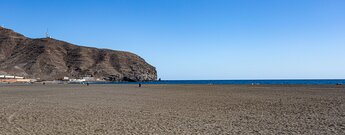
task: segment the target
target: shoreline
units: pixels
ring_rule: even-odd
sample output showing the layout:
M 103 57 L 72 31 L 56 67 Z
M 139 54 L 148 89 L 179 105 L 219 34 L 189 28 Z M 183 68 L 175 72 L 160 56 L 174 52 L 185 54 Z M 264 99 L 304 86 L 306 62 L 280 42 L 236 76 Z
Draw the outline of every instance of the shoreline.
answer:
M 52 81 L 48 81 L 26 82 L 5 82 L 1 84 L 10 83 L 22 83 L 29 84 L 33 83 L 40 84 L 143 84 L 147 85 L 148 84 L 153 85 L 164 84 L 185 85 L 183 84 L 198 85 L 204 84 L 211 85 L 221 85 L 219 84 L 225 85 L 229 84 L 234 85 L 305 85 L 303 84 L 310 85 L 322 85 L 326 84 L 333 85 L 345 85 L 345 79 L 284 79 L 265 79 L 257 80 L 173 80 L 149 81 L 135 82 L 121 81 L 117 82 L 105 81 L 80 81 L 74 82 L 76 81 L 64 81 L 58 80 Z

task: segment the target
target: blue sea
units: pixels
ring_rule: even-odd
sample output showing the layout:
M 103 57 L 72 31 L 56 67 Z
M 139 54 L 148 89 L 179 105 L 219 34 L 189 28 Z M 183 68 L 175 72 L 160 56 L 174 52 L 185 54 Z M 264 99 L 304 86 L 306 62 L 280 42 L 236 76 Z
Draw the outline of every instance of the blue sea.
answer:
M 321 84 L 319 85 L 326 84 L 345 84 L 345 79 L 315 79 L 305 80 L 299 79 L 301 80 L 164 80 L 160 81 L 142 82 L 94 82 L 91 84 L 140 84 L 138 83 L 145 84 L 281 84 L 279 85 L 286 84 Z

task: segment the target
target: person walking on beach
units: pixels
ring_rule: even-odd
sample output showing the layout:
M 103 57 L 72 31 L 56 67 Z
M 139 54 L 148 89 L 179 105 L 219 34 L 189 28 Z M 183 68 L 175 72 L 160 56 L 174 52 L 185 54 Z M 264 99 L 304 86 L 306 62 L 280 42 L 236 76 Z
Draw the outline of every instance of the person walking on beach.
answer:
M 139 83 L 139 87 L 143 86 L 141 85 L 143 84 Z

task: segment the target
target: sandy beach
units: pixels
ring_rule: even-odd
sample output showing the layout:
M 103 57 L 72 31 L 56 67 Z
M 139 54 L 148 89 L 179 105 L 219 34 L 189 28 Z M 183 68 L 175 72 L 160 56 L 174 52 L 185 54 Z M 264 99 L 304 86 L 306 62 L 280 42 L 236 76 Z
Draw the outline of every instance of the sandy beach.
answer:
M 333 85 L 233 85 L 145 85 L 140 88 L 135 85 L 49 85 L 0 85 L 0 135 L 37 134 L 345 134 L 345 87 Z

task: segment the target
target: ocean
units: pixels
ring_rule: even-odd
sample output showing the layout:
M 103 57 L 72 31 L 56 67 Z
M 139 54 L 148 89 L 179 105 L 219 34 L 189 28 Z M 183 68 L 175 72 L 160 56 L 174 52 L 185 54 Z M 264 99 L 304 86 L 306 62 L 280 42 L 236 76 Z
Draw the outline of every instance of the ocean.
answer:
M 307 79 L 305 80 L 301 79 L 298 79 L 294 80 L 164 80 L 160 81 L 140 82 L 89 82 L 92 84 L 140 84 L 138 83 L 145 84 L 256 84 L 254 85 L 261 84 L 282 84 L 280 85 L 287 84 L 321 84 L 319 85 L 326 84 L 335 84 L 333 85 L 340 84 L 345 85 L 345 79 Z

